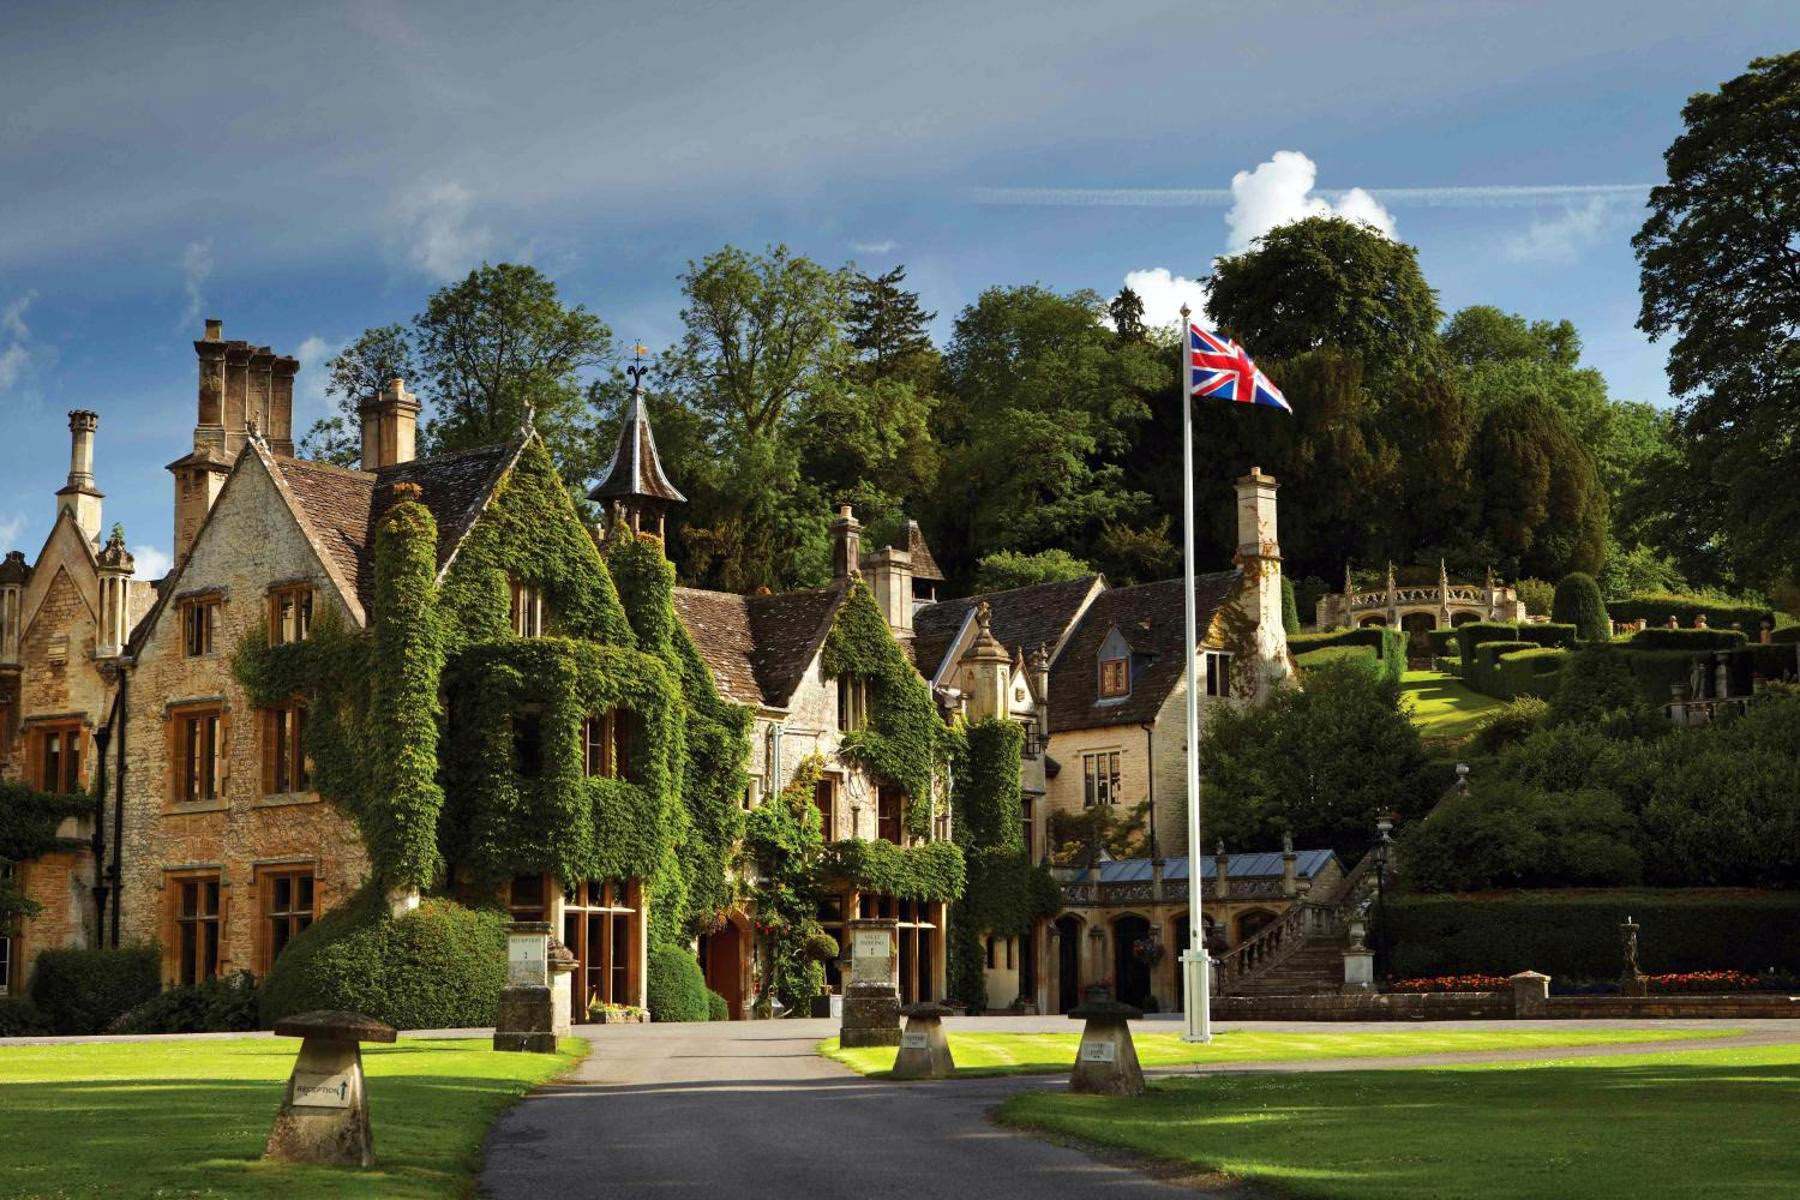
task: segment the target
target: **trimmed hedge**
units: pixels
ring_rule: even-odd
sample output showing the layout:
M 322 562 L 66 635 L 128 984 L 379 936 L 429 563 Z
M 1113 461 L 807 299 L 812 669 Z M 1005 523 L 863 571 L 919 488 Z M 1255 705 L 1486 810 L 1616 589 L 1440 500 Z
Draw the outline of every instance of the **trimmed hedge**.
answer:
M 1551 612 L 1555 621 L 1569 624 L 1577 628 L 1583 641 L 1606 641 L 1612 637 L 1611 621 L 1597 582 L 1587 573 L 1575 572 L 1564 577 L 1556 587 Z
M 1575 647 L 1579 641 L 1577 625 L 1553 622 L 1538 623 L 1521 623 L 1516 627 L 1518 640 L 1529 642 L 1541 647 L 1570 649 Z
M 1733 889 L 1568 889 L 1551 891 L 1516 891 L 1436 896 L 1402 896 L 1386 902 L 1393 974 L 1408 977 L 1476 972 L 1508 974 L 1532 968 L 1558 978 L 1615 979 L 1622 970 L 1619 925 L 1628 915 L 1640 925 L 1640 968 L 1648 973 L 1718 969 L 1800 971 L 1800 893 Z
M 1314 669 L 1336 663 L 1348 662 L 1376 673 L 1383 671 L 1374 646 L 1333 646 L 1298 654 L 1295 659 L 1296 665 L 1303 669 Z
M 1800 659 L 1794 644 L 1751 644 L 1731 651 L 1733 682 L 1753 675 L 1766 679 L 1794 679 L 1800 672 Z
M 58 1035 L 98 1034 L 127 1011 L 156 996 L 161 989 L 159 949 L 152 944 L 132 947 L 89 949 L 49 949 L 36 957 L 28 990 L 31 999 Z
M 402 1029 L 478 1027 L 494 1024 L 506 975 L 506 915 L 498 910 L 469 908 L 438 897 L 399 917 L 391 917 L 383 898 L 366 889 L 300 933 L 288 944 L 263 982 L 259 1015 L 265 1025 L 291 1014 L 326 1008 L 358 1012 Z
M 1455 628 L 1457 655 L 1466 665 L 1473 663 L 1476 657 L 1476 648 L 1485 642 L 1498 641 L 1518 641 L 1517 625 L 1509 623 L 1476 621 L 1467 623 Z
M 652 1021 L 662 1023 L 709 1021 L 709 992 L 697 959 L 691 950 L 678 946 L 666 945 L 653 948 L 649 953 L 646 986 L 647 1007 Z
M 1356 629 L 1294 635 L 1287 638 L 1290 650 L 1297 657 L 1324 649 L 1352 646 L 1371 648 L 1383 673 L 1397 682 L 1403 677 L 1407 663 L 1407 636 L 1403 631 L 1382 626 L 1370 626 Z
M 1462 678 L 1473 690 L 1502 699 L 1512 698 L 1503 694 L 1499 668 L 1499 659 L 1501 655 L 1538 648 L 1535 643 L 1515 640 L 1489 640 L 1478 643 L 1474 655 L 1463 660 Z
M 0 997 L 0 1037 L 14 1037 L 46 1035 L 53 1032 L 50 1020 L 37 1006 L 24 996 Z
M 1496 684 L 1495 697 L 1507 700 L 1529 697 L 1547 701 L 1560 687 L 1563 672 L 1570 657 L 1570 651 L 1559 648 L 1539 648 L 1506 653 L 1498 658 L 1492 678 Z
M 1733 629 L 1681 629 L 1649 628 L 1633 634 L 1626 644 L 1635 648 L 1655 650 L 1682 650 L 1694 653 L 1717 650 L 1729 650 L 1745 645 L 1749 640 L 1741 631 Z
M 726 1021 L 730 1019 L 729 1002 L 718 992 L 708 989 L 707 996 L 708 1021 Z
M 1712 628 L 1734 627 L 1753 640 L 1759 638 L 1762 624 L 1766 621 L 1773 623 L 1775 616 L 1773 610 L 1753 605 L 1737 604 L 1669 594 L 1644 594 L 1608 604 L 1608 611 L 1615 621 L 1645 620 L 1649 626 L 1666 625 L 1668 618 L 1673 615 L 1681 627 L 1692 627 L 1695 618 L 1704 613 Z
M 1428 631 L 1426 635 L 1432 646 L 1434 657 L 1447 657 L 1457 654 L 1457 630 L 1453 628 L 1439 628 Z
M 1792 645 L 1800 642 L 1800 624 L 1795 624 L 1772 630 L 1771 641 L 1776 644 Z

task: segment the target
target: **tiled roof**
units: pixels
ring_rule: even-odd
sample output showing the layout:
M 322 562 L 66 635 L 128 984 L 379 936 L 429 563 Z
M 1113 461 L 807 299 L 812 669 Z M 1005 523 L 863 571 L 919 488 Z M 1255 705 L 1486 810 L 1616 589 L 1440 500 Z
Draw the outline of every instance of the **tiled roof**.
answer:
M 7 554 L 4 561 L 0 561 L 0 584 L 23 584 L 29 581 L 32 573 L 31 567 L 27 564 L 22 551 L 14 550 Z
M 341 577 L 348 581 L 367 612 L 374 592 L 373 535 L 377 519 L 390 501 L 392 485 L 403 482 L 415 484 L 421 489 L 421 499 L 438 524 L 438 563 L 441 569 L 473 524 L 495 483 L 517 455 L 518 442 L 410 461 L 370 473 L 297 458 L 274 457 L 286 485 Z
M 1185 670 L 1182 582 L 1176 579 L 1101 592 L 1089 607 L 1076 630 L 1052 666 L 1050 689 L 1050 729 L 1054 731 L 1151 722 Z M 1102 703 L 1098 693 L 1098 651 L 1115 626 L 1132 650 L 1130 692 L 1126 698 Z M 1195 583 L 1197 621 L 1202 633 L 1239 582 L 1239 570 L 1197 576 Z
M 990 626 L 996 638 L 1009 650 L 1023 650 L 1028 657 L 1040 644 L 1055 649 L 1098 577 L 1087 576 L 1074 580 L 1041 584 L 934 603 L 914 612 L 914 652 L 919 671 L 929 679 L 935 677 L 970 609 L 985 599 L 990 605 Z
M 589 493 L 591 499 L 626 496 L 646 496 L 670 502 L 683 502 L 686 498 L 668 479 L 662 467 L 641 391 L 633 391 L 631 405 L 621 426 L 619 438 L 607 474 Z
M 826 588 L 784 593 L 749 596 L 684 588 L 674 589 L 676 613 L 712 671 L 718 686 L 734 701 L 750 704 L 761 702 L 777 708 L 786 706 L 828 633 L 831 620 L 847 594 L 847 583 L 840 581 Z
M 906 549 L 910 552 L 914 578 L 943 583 L 945 578 L 928 545 L 916 520 L 908 520 L 905 533 Z
M 753 660 L 754 645 L 746 596 L 678 587 L 673 590 L 673 602 L 677 618 L 693 640 L 701 657 L 711 670 L 716 683 L 727 699 L 740 704 L 759 705 L 764 698 L 756 678 Z
M 1279 878 L 1283 876 L 1283 855 L 1279 852 L 1254 852 L 1228 855 L 1228 879 L 1250 879 Z M 1100 863 L 1100 881 L 1104 883 L 1146 882 L 1152 879 L 1150 859 L 1138 858 Z M 1330 849 L 1296 850 L 1296 872 L 1299 879 L 1310 879 L 1322 873 L 1336 858 Z M 1164 880 L 1184 880 L 1189 878 L 1189 857 L 1174 856 L 1164 859 Z M 1203 855 L 1201 861 L 1202 880 L 1207 881 L 1217 879 L 1217 865 L 1214 855 Z

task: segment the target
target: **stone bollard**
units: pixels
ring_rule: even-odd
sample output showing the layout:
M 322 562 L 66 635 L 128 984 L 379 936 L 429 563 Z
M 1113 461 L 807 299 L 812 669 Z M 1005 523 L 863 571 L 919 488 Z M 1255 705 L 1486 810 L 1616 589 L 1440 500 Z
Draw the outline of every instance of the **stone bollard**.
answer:
M 557 944 L 568 964 L 559 964 L 553 954 L 549 923 L 538 921 L 511 922 L 508 932 L 508 978 L 501 995 L 492 1047 L 499 1051 L 554 1053 L 559 1031 L 566 1033 L 570 1017 L 568 995 L 573 956 Z
M 1509 977 L 1513 990 L 1515 1017 L 1521 1019 L 1542 1019 L 1548 1015 L 1547 1001 L 1550 976 L 1528 970 Z
M 1128 1022 L 1143 1017 L 1142 1010 L 1129 1005 L 1108 1000 L 1087 1002 L 1071 1010 L 1068 1016 L 1085 1022 L 1070 1082 L 1072 1091 L 1122 1096 L 1138 1096 L 1144 1093 L 1145 1085 Z
M 897 923 L 892 918 L 858 918 L 848 922 L 851 957 L 850 981 L 845 990 L 840 1031 L 840 1045 L 846 1048 L 900 1045 L 901 1038 L 896 946 Z
M 922 1002 L 900 1008 L 900 1015 L 907 1019 L 891 1078 L 904 1080 L 949 1078 L 954 1072 L 955 1066 L 941 1018 L 956 1013 L 955 1009 L 933 1002 Z
M 367 1167 L 375 1163 L 359 1042 L 393 1043 L 397 1035 L 392 1027 L 359 1014 L 337 1011 L 316 1011 L 285 1018 L 274 1025 L 275 1035 L 303 1039 L 282 1103 L 266 1143 L 264 1158 L 277 1161 Z

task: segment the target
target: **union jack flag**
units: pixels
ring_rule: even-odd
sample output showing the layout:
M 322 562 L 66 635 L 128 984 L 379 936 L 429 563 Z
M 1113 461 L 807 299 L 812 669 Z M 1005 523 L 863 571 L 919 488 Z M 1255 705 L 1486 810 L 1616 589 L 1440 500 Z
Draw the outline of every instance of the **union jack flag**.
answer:
M 1243 348 L 1233 341 L 1226 339 L 1189 322 L 1189 361 L 1187 371 L 1187 392 L 1192 396 L 1215 398 L 1277 408 L 1291 414 L 1292 410 L 1281 391 L 1254 363 Z

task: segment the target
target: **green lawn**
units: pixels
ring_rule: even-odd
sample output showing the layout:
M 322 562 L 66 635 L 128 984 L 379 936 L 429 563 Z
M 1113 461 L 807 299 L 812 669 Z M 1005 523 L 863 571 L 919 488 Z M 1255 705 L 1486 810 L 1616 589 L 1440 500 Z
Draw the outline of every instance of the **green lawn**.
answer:
M 1402 691 L 1409 708 L 1412 721 L 1424 737 L 1435 739 L 1463 737 L 1474 732 L 1494 710 L 1502 706 L 1502 701 L 1471 690 L 1456 677 L 1437 671 L 1408 671 L 1403 674 Z
M 367 1171 L 264 1164 L 259 1159 L 299 1042 L 278 1038 L 0 1047 L 0 1193 L 12 1197 L 118 1197 L 227 1196 L 440 1197 L 472 1194 L 484 1135 L 496 1115 L 532 1086 L 562 1071 L 585 1052 L 585 1043 L 566 1039 L 556 1056 L 493 1052 L 485 1040 L 402 1040 L 395 1045 L 364 1048 L 377 1167 Z
M 1119 1100 L 1046 1090 L 1017 1096 L 999 1110 L 1002 1123 L 1223 1173 L 1287 1194 L 1341 1200 L 1598 1200 L 1655 1196 L 1760 1197 L 1795 1194 L 1800 1166 L 1800 1045 L 1566 1060 L 1561 1062 L 1314 1074 L 1243 1075 L 1159 1081 L 1146 1098 Z
M 1256 1062 L 1291 1062 L 1350 1057 L 1389 1057 L 1424 1054 L 1515 1049 L 1556 1049 L 1577 1046 L 1732 1036 L 1741 1031 L 1723 1028 L 1688 1030 L 1581 1027 L 1504 1030 L 1475 1029 L 1429 1030 L 1400 1027 L 1380 1032 L 1284 1032 L 1238 1029 L 1217 1034 L 1210 1045 L 1182 1042 L 1179 1032 L 1134 1034 L 1134 1043 L 1142 1066 L 1155 1067 Z M 1066 1072 L 1072 1067 L 1080 1031 L 1065 1033 L 992 1033 L 956 1031 L 948 1035 L 959 1076 Z M 840 1048 L 836 1038 L 819 1043 L 819 1052 L 864 1074 L 884 1074 L 892 1069 L 897 1047 Z

